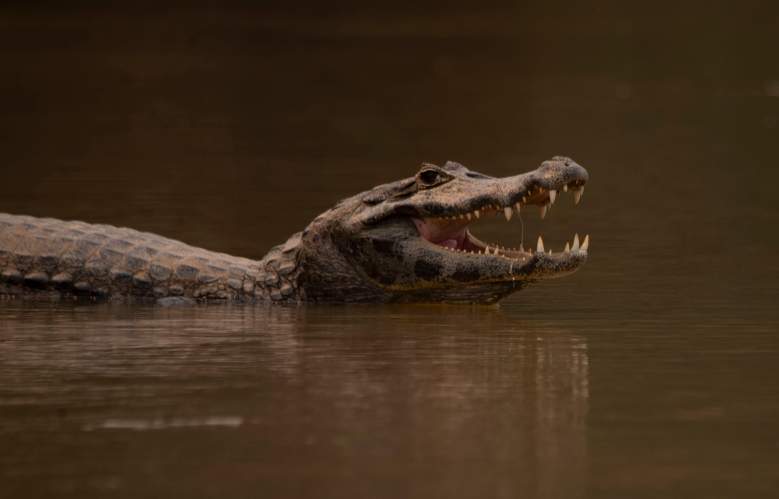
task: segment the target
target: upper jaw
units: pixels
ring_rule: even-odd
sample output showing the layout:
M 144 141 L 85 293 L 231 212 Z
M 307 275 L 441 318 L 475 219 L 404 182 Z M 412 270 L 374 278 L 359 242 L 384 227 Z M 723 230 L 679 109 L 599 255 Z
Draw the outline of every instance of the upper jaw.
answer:
M 586 170 L 569 158 L 558 156 L 544 162 L 538 169 L 522 174 L 501 178 L 488 177 L 464 180 L 460 178 L 440 187 L 420 192 L 399 200 L 388 199 L 375 205 L 370 196 L 363 196 L 359 203 L 363 210 L 342 224 L 349 230 L 356 231 L 366 227 L 374 226 L 394 216 L 425 218 L 443 218 L 466 221 L 478 218 L 486 213 L 504 213 L 507 219 L 527 205 L 541 206 L 542 216 L 560 192 L 571 192 L 578 205 L 589 177 Z M 362 202 L 368 203 L 367 208 Z
M 586 170 L 568 158 L 558 157 L 543 163 L 537 170 L 505 178 L 492 178 L 468 184 L 468 188 L 454 190 L 443 197 L 432 193 L 429 200 L 421 200 L 415 208 L 417 217 L 471 220 L 491 212 L 503 212 L 508 219 L 513 212 L 521 213 L 521 208 L 530 205 L 548 207 L 554 204 L 558 194 L 562 192 L 571 192 L 577 205 L 583 194 L 585 185 L 589 178 Z

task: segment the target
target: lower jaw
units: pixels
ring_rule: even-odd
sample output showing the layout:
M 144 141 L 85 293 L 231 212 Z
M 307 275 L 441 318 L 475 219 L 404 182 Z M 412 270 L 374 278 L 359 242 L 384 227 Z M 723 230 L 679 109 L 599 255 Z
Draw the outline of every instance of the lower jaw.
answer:
M 456 223 L 451 224 L 449 228 L 434 224 L 426 220 L 413 219 L 420 237 L 430 243 L 449 250 L 477 254 L 487 254 L 504 256 L 510 258 L 525 258 L 531 256 L 531 253 L 524 251 L 524 248 L 508 248 L 498 245 L 487 244 L 472 235 L 468 229 L 467 224 Z
M 466 230 L 461 241 L 457 241 L 456 245 L 449 245 L 440 243 L 432 243 L 454 251 L 476 254 L 480 254 L 501 256 L 514 259 L 521 259 L 531 257 L 532 253 L 524 250 L 524 248 L 508 248 L 501 246 L 488 244 L 481 241 Z

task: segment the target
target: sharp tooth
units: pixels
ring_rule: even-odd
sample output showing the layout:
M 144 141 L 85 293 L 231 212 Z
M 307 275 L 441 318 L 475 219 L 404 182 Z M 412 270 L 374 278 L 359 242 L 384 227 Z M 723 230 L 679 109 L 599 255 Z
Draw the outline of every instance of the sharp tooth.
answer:
M 564 249 L 565 254 L 570 252 L 570 247 L 568 242 L 567 241 Z
M 522 204 L 523 203 L 526 203 L 526 198 L 524 195 L 521 199 Z
M 466 218 L 469 220 L 471 220 L 471 213 L 467 213 L 469 214 L 466 214 Z
M 544 252 L 544 248 L 543 241 L 541 236 L 538 237 L 537 246 L 537 252 L 541 252 L 542 253 Z
M 583 242 L 581 246 L 581 250 L 586 252 L 588 250 L 589 242 L 589 235 L 586 235 Z
M 545 218 L 549 206 L 548 204 L 543 206 L 540 209 L 540 218 L 543 219 Z
M 549 193 L 549 205 L 554 204 L 554 203 L 556 199 L 557 191 L 555 190 L 550 190 Z
M 524 253 L 525 251 L 523 244 L 521 244 L 519 250 Z
M 511 207 L 505 207 L 504 210 L 504 214 L 507 221 L 508 221 L 511 219 L 513 212 Z
M 568 185 L 566 184 L 564 184 L 563 189 L 564 192 L 567 192 L 568 190 Z
M 478 209 L 474 211 L 474 214 L 477 219 L 480 217 L 480 212 Z
M 550 251 L 549 249 L 548 253 L 550 256 L 553 254 L 553 251 L 550 247 Z
M 515 205 L 515 207 L 518 215 L 519 213 L 520 215 L 520 202 L 517 202 Z
M 579 250 L 580 245 L 578 233 L 575 235 L 572 247 L 572 251 L 576 251 Z
M 578 189 L 574 191 L 574 199 L 575 205 L 579 203 L 584 191 L 584 185 L 583 185 L 578 188 Z

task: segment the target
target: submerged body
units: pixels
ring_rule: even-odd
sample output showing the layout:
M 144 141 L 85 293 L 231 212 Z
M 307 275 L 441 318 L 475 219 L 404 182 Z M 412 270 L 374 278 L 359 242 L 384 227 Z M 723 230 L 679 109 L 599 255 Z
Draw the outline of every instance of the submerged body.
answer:
M 442 167 L 424 164 L 416 176 L 380 186 L 341 201 L 283 244 L 272 248 L 262 260 L 252 260 L 209 251 L 153 234 L 109 226 L 0 214 L 0 295 L 28 298 L 80 298 L 120 300 L 164 300 L 262 302 L 469 302 L 492 303 L 534 281 L 573 272 L 586 260 L 589 239 L 573 241 L 573 245 L 554 255 L 545 252 L 541 239 L 534 252 L 485 244 L 472 235 L 467 226 L 480 217 L 498 213 L 508 219 L 526 205 L 538 205 L 544 214 L 559 192 L 570 191 L 578 202 L 589 174 L 569 158 L 555 157 L 530 173 L 498 179 L 475 172 L 450 161 Z

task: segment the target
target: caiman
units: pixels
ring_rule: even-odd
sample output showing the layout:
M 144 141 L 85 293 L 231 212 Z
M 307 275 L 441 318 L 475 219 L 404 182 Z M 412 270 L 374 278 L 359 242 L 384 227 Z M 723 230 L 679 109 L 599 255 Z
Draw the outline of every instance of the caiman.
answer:
M 589 176 L 586 170 L 569 158 L 557 156 L 530 172 L 500 179 L 478 173 L 452 161 L 440 166 L 424 163 L 415 176 L 382 185 L 342 200 L 258 261 L 205 250 L 163 237 L 126 228 L 0 213 L 0 297 L 49 298 L 175 302 L 222 302 L 281 303 L 440 302 L 493 303 L 537 280 L 561 276 L 577 270 L 587 259 L 589 236 L 580 241 L 578 235 L 561 252 L 546 251 L 539 236 L 536 249 L 506 248 L 480 241 L 468 228 L 476 219 L 494 215 L 510 218 L 531 204 L 540 207 L 541 217 L 562 192 L 571 193 L 577 205 Z

